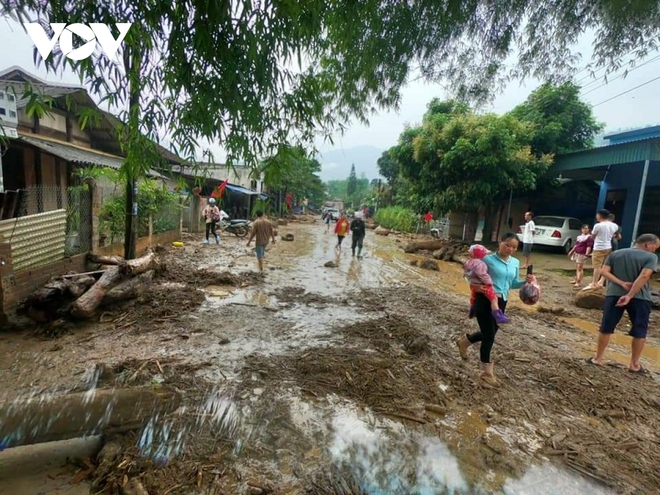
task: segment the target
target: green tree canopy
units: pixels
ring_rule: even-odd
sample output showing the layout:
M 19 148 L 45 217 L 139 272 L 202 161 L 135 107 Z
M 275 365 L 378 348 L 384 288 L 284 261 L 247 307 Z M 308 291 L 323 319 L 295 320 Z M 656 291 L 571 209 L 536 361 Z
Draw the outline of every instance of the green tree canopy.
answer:
M 597 122 L 593 115 L 591 106 L 580 99 L 580 88 L 571 82 L 556 86 L 546 83 L 532 92 L 525 102 L 512 109 L 511 114 L 521 120 L 534 123 L 534 130 L 531 142 L 532 150 L 538 155 L 551 153 L 556 154 L 582 150 L 593 147 L 593 141 L 596 134 L 602 129 L 603 125 Z
M 441 124 L 436 118 L 425 121 L 421 132 L 413 142 L 414 158 L 421 166 L 424 180 L 431 184 L 435 191 L 436 204 L 441 211 L 460 210 L 469 211 L 478 210 L 500 199 L 503 193 L 512 189 L 521 190 L 533 189 L 539 176 L 543 174 L 551 162 L 551 157 L 545 155 L 539 158 L 533 154 L 529 145 L 532 135 L 532 125 L 521 121 L 512 116 L 462 114 L 453 116 Z
M 301 147 L 293 146 L 281 146 L 278 153 L 262 161 L 259 169 L 264 175 L 264 183 L 271 189 L 277 191 L 291 193 L 298 199 L 308 198 L 311 203 L 317 205 L 322 205 L 327 197 L 327 190 L 318 174 L 321 170 L 321 164 Z
M 380 173 L 388 182 L 388 183 L 393 184 L 397 177 L 399 173 L 399 167 L 397 162 L 394 158 L 393 159 L 388 149 L 387 151 L 383 152 L 381 156 L 377 161 L 377 165 Z

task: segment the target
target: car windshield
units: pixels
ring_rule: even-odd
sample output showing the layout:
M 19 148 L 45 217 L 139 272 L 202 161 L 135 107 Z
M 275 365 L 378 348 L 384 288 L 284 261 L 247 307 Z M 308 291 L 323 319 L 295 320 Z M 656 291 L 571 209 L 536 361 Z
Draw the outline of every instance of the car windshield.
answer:
M 533 219 L 537 227 L 542 226 L 556 228 L 562 228 L 564 224 L 565 218 L 559 217 L 540 216 Z

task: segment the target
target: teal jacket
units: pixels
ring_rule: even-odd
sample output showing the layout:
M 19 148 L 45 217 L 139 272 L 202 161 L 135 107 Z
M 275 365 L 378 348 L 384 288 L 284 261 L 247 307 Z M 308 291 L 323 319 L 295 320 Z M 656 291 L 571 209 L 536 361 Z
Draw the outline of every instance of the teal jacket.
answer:
M 512 256 L 506 261 L 503 260 L 495 253 L 486 256 L 483 260 L 488 267 L 488 272 L 493 282 L 494 292 L 502 297 L 505 302 L 508 298 L 510 290 L 520 288 L 525 284 L 525 280 L 520 280 L 519 277 L 520 264 L 519 260 Z

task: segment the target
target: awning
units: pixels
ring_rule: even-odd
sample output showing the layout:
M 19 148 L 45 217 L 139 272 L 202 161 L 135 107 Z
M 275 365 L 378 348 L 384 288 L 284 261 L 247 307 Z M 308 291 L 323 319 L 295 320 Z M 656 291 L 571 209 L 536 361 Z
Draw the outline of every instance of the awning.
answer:
M 268 195 L 262 192 L 262 193 L 245 188 L 241 186 L 236 185 L 226 184 L 226 189 L 238 194 L 241 194 L 253 196 L 258 196 L 262 200 L 268 199 Z
M 124 158 L 95 150 L 80 147 L 53 140 L 38 138 L 34 136 L 28 136 L 20 135 L 18 140 L 34 146 L 46 152 L 59 157 L 67 161 L 87 165 L 92 165 L 120 170 Z M 164 178 L 166 177 L 153 170 L 149 170 L 148 175 L 157 178 Z

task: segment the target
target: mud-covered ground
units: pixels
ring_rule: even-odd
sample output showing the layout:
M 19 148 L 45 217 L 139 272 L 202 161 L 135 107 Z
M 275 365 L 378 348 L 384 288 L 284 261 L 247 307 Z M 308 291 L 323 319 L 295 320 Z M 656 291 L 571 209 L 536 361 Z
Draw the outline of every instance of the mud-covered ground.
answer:
M 501 330 L 493 353 L 501 389 L 483 388 L 478 376 L 478 349 L 472 349 L 468 363 L 460 360 L 453 340 L 477 325 L 466 318 L 467 289 L 458 264 L 439 262 L 439 271 L 427 271 L 409 264 L 424 255 L 404 255 L 400 248 L 407 238 L 367 236 L 364 259 L 353 259 L 347 246 L 336 256 L 333 238 L 320 223 L 281 226 L 278 233 L 294 233 L 294 242 L 279 241 L 268 249 L 265 275 L 255 273 L 256 263 L 244 240 L 224 237 L 221 246 L 202 246 L 199 238 L 186 238 L 186 246 L 163 253 L 166 269 L 138 300 L 103 310 L 95 321 L 58 328 L 56 333 L 33 328 L 0 335 L 0 395 L 3 401 L 58 391 L 141 386 L 168 387 L 181 393 L 184 405 L 171 415 L 155 417 L 147 428 L 105 439 L 119 451 L 111 460 L 74 461 L 57 472 L 58 493 L 75 493 L 85 482 L 107 493 L 128 493 L 136 481 L 152 494 L 227 493 L 363 493 L 368 494 L 523 493 L 656 493 L 660 482 L 657 460 L 660 456 L 660 399 L 655 372 L 659 369 L 657 312 L 643 362 L 652 373 L 640 377 L 625 371 L 629 340 L 622 332 L 614 342 L 608 367 L 589 366 L 584 359 L 593 352 L 599 312 L 576 309 L 571 302 L 573 291 L 557 257 L 539 253 L 535 264 L 544 292 L 540 306 L 524 307 L 513 293 L 509 313 L 515 322 Z M 18 475 L 9 487 L 21 487 Z M 331 259 L 338 268 L 323 267 Z

